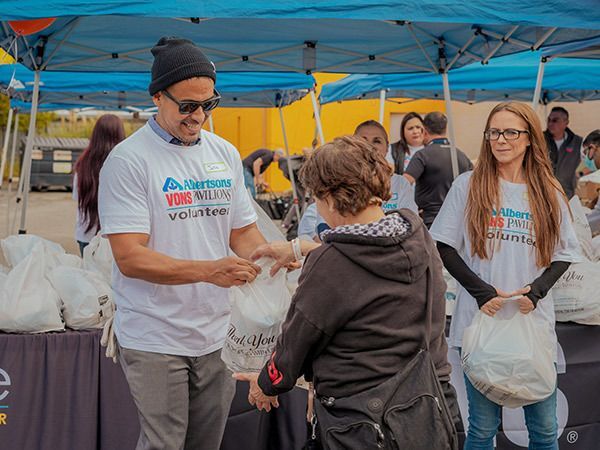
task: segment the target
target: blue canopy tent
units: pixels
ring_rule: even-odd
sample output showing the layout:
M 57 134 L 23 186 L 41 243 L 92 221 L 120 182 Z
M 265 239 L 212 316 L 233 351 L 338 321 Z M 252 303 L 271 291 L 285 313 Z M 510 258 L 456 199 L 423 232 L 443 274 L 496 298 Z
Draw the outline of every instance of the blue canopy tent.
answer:
M 452 84 L 452 99 L 471 103 L 485 101 L 499 101 L 507 99 L 523 101 L 530 101 L 535 87 L 537 68 L 540 57 L 539 52 L 529 52 L 495 58 L 485 67 L 478 65 L 465 66 L 452 72 L 449 76 Z M 431 74 L 385 74 L 381 75 L 351 75 L 340 80 L 323 86 L 320 97 L 320 103 L 325 104 L 343 100 L 380 98 L 382 89 L 388 98 L 420 98 L 443 99 L 443 91 L 439 77 Z M 600 64 L 594 60 L 574 59 L 559 59 L 547 68 L 541 100 L 544 104 L 555 101 L 577 101 L 600 100 Z
M 84 108 L 110 110 L 148 111 L 155 108 L 147 89 L 150 79 L 149 73 L 115 73 L 47 72 L 38 95 L 38 109 L 48 111 L 63 109 L 75 109 Z M 220 106 L 229 107 L 277 107 L 279 111 L 286 152 L 289 158 L 289 149 L 282 108 L 306 96 L 315 86 L 316 82 L 313 76 L 304 74 L 279 72 L 243 73 L 224 72 L 218 74 L 216 87 L 222 96 Z M 17 124 L 19 111 L 29 111 L 32 106 L 34 73 L 20 65 L 0 65 L 0 89 L 10 95 L 11 100 L 0 173 L 3 173 L 7 155 L 10 125 L 14 110 L 17 115 Z M 12 179 L 15 149 L 14 139 L 8 180 Z M 296 194 L 295 181 L 291 173 L 291 179 L 294 195 Z M 212 130 L 212 116 L 209 122 Z
M 578 39 L 570 42 L 553 44 L 547 43 L 542 47 L 542 56 L 539 62 L 537 80 L 533 100 L 534 106 L 538 102 L 541 94 L 542 84 L 545 76 L 546 64 L 551 61 L 555 61 L 561 58 L 567 58 L 570 62 L 574 59 L 583 59 L 596 60 L 600 59 L 600 37 L 596 36 L 590 38 Z M 552 65 L 556 64 L 553 62 Z
M 49 103 L 69 105 L 64 109 L 72 109 L 80 105 L 82 107 L 93 106 L 98 109 L 146 109 L 154 106 L 147 89 L 150 82 L 150 76 L 148 72 L 141 73 L 47 72 L 41 84 L 38 103 L 40 108 Z M 264 73 L 224 72 L 218 74 L 216 87 L 222 97 L 220 106 L 231 107 L 284 107 L 304 97 L 317 84 L 313 77 L 305 74 L 276 72 Z M 33 95 L 34 73 L 21 65 L 0 65 L 0 89 L 7 93 L 15 100 L 31 103 Z
M 593 59 L 600 59 L 600 37 L 594 37 L 596 38 L 583 39 L 563 44 L 547 45 L 542 50 L 543 56 L 547 58 L 553 58 L 557 57 L 566 58 Z
M 41 71 L 88 71 L 111 72 L 148 71 L 151 63 L 150 49 L 160 36 L 173 35 L 190 38 L 200 45 L 220 71 L 271 71 L 365 73 L 424 72 L 440 73 L 444 82 L 447 105 L 451 109 L 447 76 L 448 70 L 474 62 L 488 62 L 492 57 L 540 47 L 544 43 L 563 43 L 576 39 L 600 36 L 597 25 L 600 14 L 594 6 L 596 0 L 582 0 L 576 5 L 567 5 L 557 0 L 533 0 L 524 4 L 516 0 L 507 0 L 497 5 L 487 1 L 409 0 L 401 3 L 389 0 L 363 0 L 350 3 L 339 0 L 265 2 L 232 0 L 225 5 L 216 1 L 187 3 L 158 0 L 142 2 L 106 1 L 100 2 L 52 1 L 52 11 L 40 0 L 24 0 L 2 6 L 3 21 L 0 31 L 0 45 L 36 73 L 37 87 Z M 50 26 L 24 36 L 15 34 L 9 20 L 45 18 L 49 14 L 56 19 Z M 315 95 L 311 92 L 320 139 L 324 141 Z M 32 122 L 35 117 L 37 98 L 34 86 Z M 453 147 L 453 167 L 457 168 L 456 153 Z M 450 136 L 453 144 L 453 130 L 450 123 Z M 571 28 L 557 28 L 555 24 Z

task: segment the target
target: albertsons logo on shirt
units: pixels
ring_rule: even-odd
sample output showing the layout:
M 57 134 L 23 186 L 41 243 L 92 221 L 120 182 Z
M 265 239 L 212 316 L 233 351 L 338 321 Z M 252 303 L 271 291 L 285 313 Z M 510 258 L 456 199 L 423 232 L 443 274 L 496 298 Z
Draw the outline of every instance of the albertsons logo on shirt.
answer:
M 184 179 L 180 179 L 173 177 L 167 177 L 164 182 L 162 188 L 165 197 L 166 207 L 166 211 L 171 221 L 184 220 L 195 218 L 224 216 L 229 214 L 232 197 L 232 178 L 226 178 L 208 179 L 198 180 L 192 177 Z
M 510 208 L 500 208 L 500 211 L 493 209 L 488 231 L 488 239 L 499 241 L 506 241 L 519 243 L 531 246 L 535 246 L 533 217 L 530 211 L 521 211 Z

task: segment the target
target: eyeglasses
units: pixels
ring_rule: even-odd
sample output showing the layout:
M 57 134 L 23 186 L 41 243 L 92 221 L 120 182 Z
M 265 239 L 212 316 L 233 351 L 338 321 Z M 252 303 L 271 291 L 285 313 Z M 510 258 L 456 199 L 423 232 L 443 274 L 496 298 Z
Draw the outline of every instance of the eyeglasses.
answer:
M 529 134 L 529 130 L 524 130 L 510 129 L 510 128 L 502 131 L 495 129 L 489 129 L 484 132 L 484 136 L 486 140 L 491 141 L 497 141 L 502 135 L 506 141 L 513 141 L 518 139 L 523 132 Z
M 213 97 L 201 102 L 193 101 L 179 101 L 172 96 L 167 90 L 163 90 L 164 95 L 179 106 L 179 113 L 183 115 L 189 115 L 195 112 L 198 108 L 202 108 L 203 112 L 208 112 L 216 108 L 220 101 L 221 97 L 219 93 L 215 89 Z

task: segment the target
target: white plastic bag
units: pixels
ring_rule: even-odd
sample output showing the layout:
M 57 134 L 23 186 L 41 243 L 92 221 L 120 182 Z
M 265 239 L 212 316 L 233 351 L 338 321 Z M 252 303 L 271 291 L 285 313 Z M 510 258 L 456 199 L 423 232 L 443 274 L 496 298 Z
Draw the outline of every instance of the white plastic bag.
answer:
M 0 242 L 5 259 L 11 268 L 15 267 L 31 253 L 34 247 L 38 244 L 42 244 L 44 252 L 47 256 L 46 263 L 54 268 L 56 264 L 51 257 L 62 255 L 66 253 L 63 247 L 58 244 L 35 235 L 26 235 L 12 235 L 4 239 Z
M 48 275 L 48 279 L 62 300 L 63 308 L 63 315 L 66 326 L 73 329 L 102 328 L 107 320 L 111 317 L 113 312 L 111 287 L 102 277 L 99 273 L 84 270 L 66 266 L 54 268 Z
M 563 322 L 570 321 L 590 325 L 600 325 L 600 263 L 591 262 L 587 262 L 572 264 L 569 268 L 561 277 L 552 288 L 552 297 L 554 301 L 554 305 L 556 320 Z
M 463 370 L 475 388 L 496 404 L 512 408 L 520 407 L 538 402 L 550 396 L 556 388 L 557 377 L 554 359 L 556 344 L 550 324 L 545 324 L 538 321 L 531 314 L 522 314 L 518 312 L 508 319 L 500 319 L 477 312 L 472 324 L 466 328 L 463 336 L 462 359 Z
M 17 332 L 32 333 L 63 330 L 64 326 L 60 312 L 60 300 L 57 294 L 45 277 L 46 269 L 46 260 L 44 244 L 39 241 L 31 250 L 28 256 L 21 260 L 10 272 L 7 276 L 3 287 L 0 291 L 0 330 L 7 332 Z
M 261 233 L 268 242 L 279 241 L 286 241 L 286 239 L 282 232 L 255 200 L 250 198 L 257 215 L 257 225 Z M 298 285 L 298 281 L 301 271 L 302 270 L 298 269 L 288 272 L 284 269 L 280 269 L 286 273 L 287 286 L 292 296 L 293 295 Z
M 569 202 L 570 207 L 573 215 L 573 226 L 577 237 L 580 243 L 583 255 L 590 261 L 595 261 L 596 257 L 592 242 L 592 232 L 584 210 L 580 200 L 578 196 L 573 196 Z
M 104 238 L 99 234 L 93 237 L 88 246 L 85 247 L 83 253 L 83 269 L 99 273 L 106 282 L 110 284 L 112 276 L 112 269 L 114 260 L 108 239 Z
M 285 241 L 286 239 L 282 232 L 255 200 L 251 198 L 251 201 L 257 215 L 257 225 L 259 230 L 268 242 L 279 241 Z
M 271 259 L 261 258 L 257 263 L 263 269 L 261 274 L 251 283 L 230 289 L 231 317 L 226 339 L 222 352 L 222 358 L 229 369 L 235 372 L 257 372 L 261 370 L 273 351 L 280 331 L 280 327 L 285 317 L 291 301 L 291 297 L 286 285 L 285 273 L 281 270 L 274 277 L 270 277 L 269 270 L 273 263 Z

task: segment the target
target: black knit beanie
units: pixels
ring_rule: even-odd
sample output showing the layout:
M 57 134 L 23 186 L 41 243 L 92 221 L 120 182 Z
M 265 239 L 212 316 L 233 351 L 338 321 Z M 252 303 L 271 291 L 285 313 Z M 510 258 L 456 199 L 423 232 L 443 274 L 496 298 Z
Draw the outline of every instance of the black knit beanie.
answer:
M 152 80 L 148 88 L 150 96 L 180 81 L 195 77 L 208 77 L 216 82 L 216 70 L 214 65 L 198 47 L 191 40 L 175 37 L 162 37 L 151 50 L 154 56 L 154 60 L 151 71 L 152 75 Z

